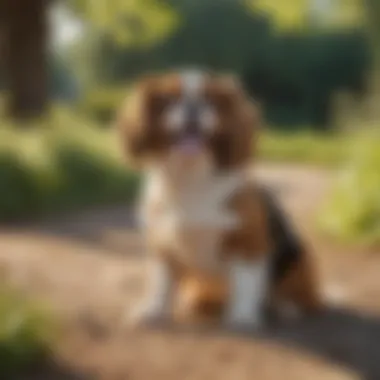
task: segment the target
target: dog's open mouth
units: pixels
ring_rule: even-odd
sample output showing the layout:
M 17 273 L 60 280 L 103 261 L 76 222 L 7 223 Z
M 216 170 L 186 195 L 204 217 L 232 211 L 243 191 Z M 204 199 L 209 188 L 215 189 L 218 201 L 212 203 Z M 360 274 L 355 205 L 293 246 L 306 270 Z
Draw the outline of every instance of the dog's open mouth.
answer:
M 191 136 L 182 138 L 175 143 L 174 148 L 176 152 L 185 157 L 193 157 L 197 156 L 203 152 L 204 146 L 202 139 L 196 137 Z

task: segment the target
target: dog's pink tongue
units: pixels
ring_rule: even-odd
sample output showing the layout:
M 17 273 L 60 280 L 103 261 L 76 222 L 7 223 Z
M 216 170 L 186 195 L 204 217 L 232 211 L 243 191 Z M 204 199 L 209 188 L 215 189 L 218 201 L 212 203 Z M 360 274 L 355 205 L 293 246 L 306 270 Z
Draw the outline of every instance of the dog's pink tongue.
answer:
M 202 145 L 200 141 L 194 138 L 187 138 L 179 143 L 177 147 L 178 151 L 183 154 L 187 156 L 193 156 L 198 154 L 201 150 L 201 145 Z

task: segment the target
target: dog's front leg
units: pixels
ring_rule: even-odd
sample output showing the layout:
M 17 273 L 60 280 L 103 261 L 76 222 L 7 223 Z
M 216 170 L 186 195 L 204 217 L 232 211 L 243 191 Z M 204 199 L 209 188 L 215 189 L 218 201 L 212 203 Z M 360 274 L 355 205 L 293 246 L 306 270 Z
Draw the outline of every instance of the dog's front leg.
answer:
M 160 258 L 155 258 L 149 263 L 148 274 L 148 286 L 146 294 L 141 302 L 132 314 L 132 324 L 146 324 L 162 322 L 168 318 L 172 309 L 173 290 L 174 280 L 171 268 L 166 261 Z
M 225 312 L 225 320 L 228 326 L 234 329 L 247 328 L 257 328 L 261 326 L 264 309 L 264 303 L 266 299 L 268 291 L 268 261 L 263 258 L 254 261 L 241 259 L 233 259 L 228 263 L 229 297 Z

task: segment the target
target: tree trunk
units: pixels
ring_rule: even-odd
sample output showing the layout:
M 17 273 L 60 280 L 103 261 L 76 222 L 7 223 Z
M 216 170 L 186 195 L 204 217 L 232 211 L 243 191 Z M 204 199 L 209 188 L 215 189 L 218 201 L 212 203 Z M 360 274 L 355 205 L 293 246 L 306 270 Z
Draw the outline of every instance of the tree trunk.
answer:
M 0 1 L 0 87 L 1 90 L 4 85 L 5 71 L 4 61 L 5 51 L 5 47 L 6 25 L 6 19 L 4 3 Z
M 7 81 L 7 85 L 9 93 L 9 112 L 12 117 L 19 120 L 27 120 L 41 115 L 47 110 L 48 102 L 48 80 L 47 57 L 47 39 L 48 35 L 47 24 L 47 6 L 48 4 L 46 0 L 3 0 L 5 5 L 6 25 L 6 47 L 7 53 L 5 59 Z

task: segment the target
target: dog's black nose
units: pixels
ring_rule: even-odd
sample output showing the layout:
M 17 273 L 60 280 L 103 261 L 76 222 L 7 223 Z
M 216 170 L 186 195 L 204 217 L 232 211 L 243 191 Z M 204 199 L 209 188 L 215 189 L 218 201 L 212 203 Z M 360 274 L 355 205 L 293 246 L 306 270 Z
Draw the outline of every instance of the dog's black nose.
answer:
M 197 136 L 200 132 L 200 128 L 199 126 L 200 122 L 201 104 L 200 104 L 196 102 L 189 102 L 187 106 L 186 107 L 186 119 L 185 134 L 188 135 Z

